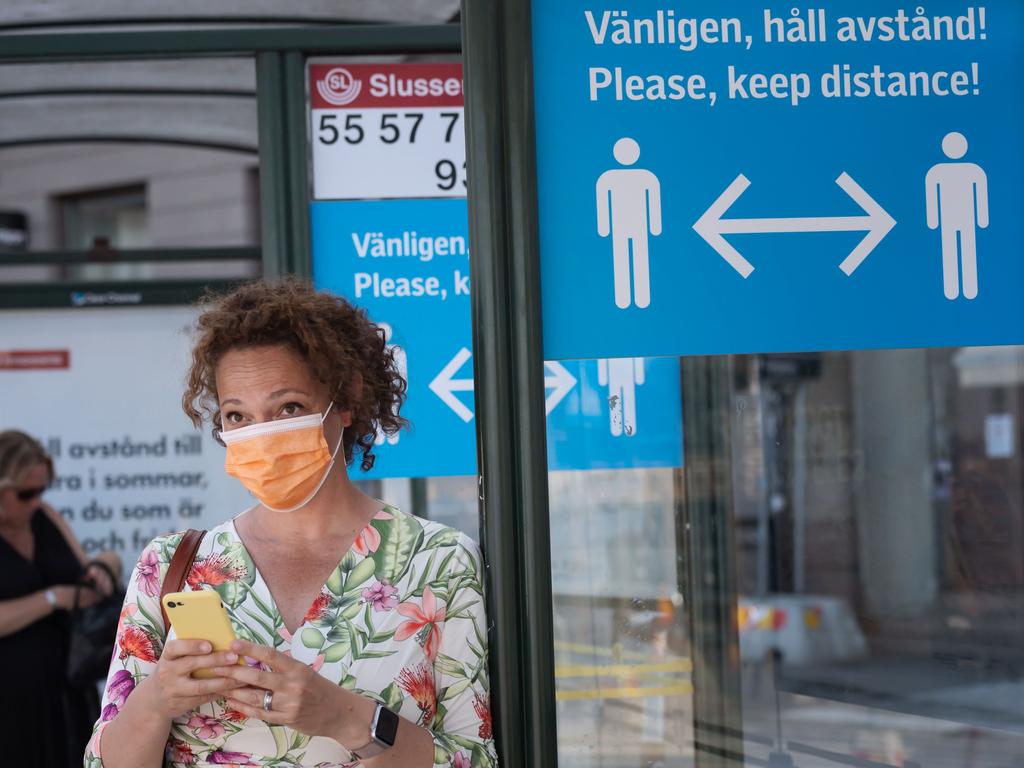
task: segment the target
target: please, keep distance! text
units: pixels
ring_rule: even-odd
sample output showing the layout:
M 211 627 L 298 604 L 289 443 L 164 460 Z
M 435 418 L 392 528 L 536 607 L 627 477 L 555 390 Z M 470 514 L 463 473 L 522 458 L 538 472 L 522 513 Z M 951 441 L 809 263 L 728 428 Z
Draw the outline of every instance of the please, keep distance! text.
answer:
M 354 272 L 354 297 L 358 299 L 367 297 L 395 299 L 410 298 L 437 298 L 447 301 L 449 289 L 441 285 L 441 279 L 437 276 L 388 276 L 375 272 Z M 457 269 L 452 272 L 451 279 L 452 295 L 459 296 L 470 294 L 470 277 L 468 273 Z

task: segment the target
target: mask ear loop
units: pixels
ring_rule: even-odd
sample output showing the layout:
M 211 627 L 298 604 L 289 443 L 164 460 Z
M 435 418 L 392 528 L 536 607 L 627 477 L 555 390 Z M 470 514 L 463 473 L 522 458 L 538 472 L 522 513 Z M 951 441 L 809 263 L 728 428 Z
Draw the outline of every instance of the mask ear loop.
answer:
M 296 511 L 310 502 L 319 493 L 330 474 L 335 462 L 337 454 L 343 444 L 344 432 L 345 430 L 343 426 L 338 441 L 330 462 L 316 488 L 299 504 L 290 508 L 284 509 L 277 508 L 264 504 L 267 509 L 279 513 L 288 513 Z M 323 418 L 326 418 L 326 411 Z M 328 411 L 331 409 L 329 405 Z
M 331 410 L 334 404 L 333 398 L 326 409 L 323 413 L 321 419 L 321 424 L 325 421 Z

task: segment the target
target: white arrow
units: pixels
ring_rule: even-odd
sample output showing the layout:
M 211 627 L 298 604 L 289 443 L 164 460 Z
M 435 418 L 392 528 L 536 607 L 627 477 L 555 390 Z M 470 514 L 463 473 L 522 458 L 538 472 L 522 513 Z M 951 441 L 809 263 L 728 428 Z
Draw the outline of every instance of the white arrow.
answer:
M 545 389 L 554 388 L 546 397 L 546 414 L 550 414 L 577 383 L 577 379 L 560 363 L 552 361 L 545 361 L 547 369 L 544 381 Z
M 428 387 L 467 423 L 473 418 L 474 413 L 452 393 L 458 391 L 474 391 L 474 379 L 454 379 L 456 374 L 471 357 L 471 352 L 464 346 L 431 382 Z M 546 390 L 553 388 L 545 400 L 546 414 L 550 414 L 577 383 L 577 379 L 560 363 L 552 361 L 545 361 L 546 370 L 544 382 Z
M 474 383 L 473 378 L 455 379 L 454 376 L 471 357 L 470 349 L 463 347 L 431 382 L 428 387 L 465 422 L 469 422 L 473 417 L 473 412 L 460 400 L 453 394 L 457 391 L 473 391 Z
M 751 184 L 741 173 L 693 226 L 694 230 L 732 266 L 745 279 L 755 268 L 721 235 L 736 233 L 767 233 L 868 231 L 867 235 L 840 265 L 840 269 L 849 276 L 857 269 L 864 260 L 896 224 L 895 220 L 862 189 L 847 173 L 843 172 L 835 182 L 866 212 L 863 216 L 740 219 L 722 219 L 723 215 Z

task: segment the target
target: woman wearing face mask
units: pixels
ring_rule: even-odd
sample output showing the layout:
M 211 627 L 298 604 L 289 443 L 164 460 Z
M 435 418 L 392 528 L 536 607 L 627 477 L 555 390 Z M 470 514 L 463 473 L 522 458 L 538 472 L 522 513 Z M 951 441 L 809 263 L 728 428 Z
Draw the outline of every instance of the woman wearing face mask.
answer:
M 173 765 L 431 767 L 486 768 L 496 765 L 488 697 L 487 638 L 478 547 L 462 533 L 418 518 L 365 495 L 350 480 L 348 467 L 370 469 L 376 434 L 395 434 L 405 423 L 398 413 L 406 389 L 382 330 L 345 301 L 292 280 L 279 283 L 255 282 L 205 306 L 200 319 L 183 406 L 197 427 L 206 416 L 226 448 L 226 468 L 259 500 L 254 506 L 206 533 L 184 588 L 217 590 L 239 638 L 231 652 L 212 653 L 205 642 L 168 639 L 158 603 L 162 579 L 182 534 L 159 537 L 146 548 L 130 580 L 100 720 L 85 756 L 86 768 Z M 212 668 L 214 679 L 191 679 L 191 671 Z
M 76 762 L 88 736 L 95 705 L 95 693 L 68 688 L 65 681 L 69 634 L 68 613 L 74 605 L 76 585 L 83 578 L 96 584 L 96 590 L 82 589 L 79 603 L 84 606 L 95 602 L 100 592 L 108 595 L 113 586 L 104 570 L 93 565 L 61 515 L 41 500 L 54 475 L 52 461 L 38 441 L 18 430 L 0 431 L 0 700 L 4 761 L 10 764 L 66 768 Z M 97 557 L 116 573 L 121 564 L 115 553 L 104 553 Z

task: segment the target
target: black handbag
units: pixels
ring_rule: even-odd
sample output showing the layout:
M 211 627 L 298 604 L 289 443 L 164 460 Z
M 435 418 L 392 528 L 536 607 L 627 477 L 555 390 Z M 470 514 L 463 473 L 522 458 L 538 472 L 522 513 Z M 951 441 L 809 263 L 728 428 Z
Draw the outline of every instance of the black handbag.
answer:
M 70 637 L 66 678 L 72 686 L 81 686 L 91 684 L 106 677 L 113 652 L 118 624 L 125 594 L 112 570 L 105 563 L 94 561 L 89 564 L 98 566 L 107 572 L 114 587 L 112 593 L 90 606 L 84 608 L 79 606 L 80 590 L 93 588 L 81 577 L 76 589 L 74 607 L 70 613 Z

